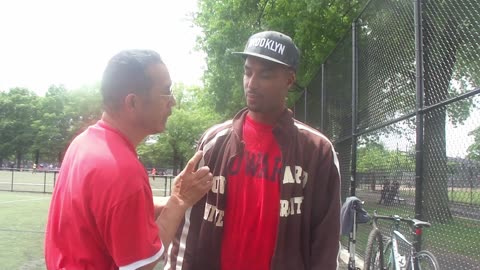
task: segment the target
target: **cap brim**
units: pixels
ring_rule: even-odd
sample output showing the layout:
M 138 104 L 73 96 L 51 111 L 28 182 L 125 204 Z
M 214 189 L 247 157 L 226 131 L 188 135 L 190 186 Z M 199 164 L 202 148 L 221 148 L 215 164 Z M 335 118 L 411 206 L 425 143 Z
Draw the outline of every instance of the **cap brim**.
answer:
M 284 65 L 288 67 L 293 67 L 283 62 L 278 60 L 271 57 L 260 54 L 247 52 L 232 52 L 232 54 L 239 54 L 245 56 L 252 56 L 260 58 L 267 60 Z

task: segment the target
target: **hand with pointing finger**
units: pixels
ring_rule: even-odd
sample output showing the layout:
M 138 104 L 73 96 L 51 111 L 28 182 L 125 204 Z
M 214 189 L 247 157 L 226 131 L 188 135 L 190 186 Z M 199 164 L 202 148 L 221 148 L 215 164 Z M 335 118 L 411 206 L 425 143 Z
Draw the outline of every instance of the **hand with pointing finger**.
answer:
M 195 170 L 199 162 L 203 156 L 203 151 L 198 151 L 189 161 L 184 169 L 175 179 L 174 185 L 172 189 L 172 196 L 176 196 L 184 205 L 186 207 L 191 207 L 207 193 L 211 189 L 212 185 L 212 175 L 208 166 L 204 166 Z

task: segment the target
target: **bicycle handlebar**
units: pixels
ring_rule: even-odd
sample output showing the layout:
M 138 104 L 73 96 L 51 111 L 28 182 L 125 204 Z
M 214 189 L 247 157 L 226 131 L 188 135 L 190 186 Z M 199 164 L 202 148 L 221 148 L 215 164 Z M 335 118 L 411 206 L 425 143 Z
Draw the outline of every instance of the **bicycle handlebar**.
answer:
M 373 217 L 372 217 L 374 222 L 379 219 L 395 221 L 400 222 L 406 222 L 415 227 L 421 227 L 426 226 L 424 227 L 429 227 L 432 225 L 428 222 L 422 221 L 417 219 L 405 218 L 401 217 L 398 215 L 387 216 L 385 215 L 377 215 L 376 210 L 374 210 Z

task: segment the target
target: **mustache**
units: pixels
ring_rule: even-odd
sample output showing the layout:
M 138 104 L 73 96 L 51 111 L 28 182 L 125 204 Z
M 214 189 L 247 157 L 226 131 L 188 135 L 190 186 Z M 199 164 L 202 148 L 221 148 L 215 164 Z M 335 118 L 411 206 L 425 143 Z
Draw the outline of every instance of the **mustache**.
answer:
M 250 95 L 262 97 L 263 95 L 261 94 L 257 91 L 252 90 L 248 90 L 246 93 L 246 96 Z

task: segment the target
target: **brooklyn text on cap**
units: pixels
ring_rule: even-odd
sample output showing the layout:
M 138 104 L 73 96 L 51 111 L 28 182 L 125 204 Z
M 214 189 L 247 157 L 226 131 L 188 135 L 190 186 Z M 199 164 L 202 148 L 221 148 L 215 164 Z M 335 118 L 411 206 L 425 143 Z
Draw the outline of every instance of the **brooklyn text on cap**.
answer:
M 299 60 L 299 53 L 298 49 L 290 37 L 282 33 L 274 31 L 265 31 L 263 32 L 257 33 L 251 36 L 248 41 L 243 52 L 233 52 L 236 54 L 240 54 L 246 56 L 250 55 L 285 65 L 294 69 L 297 68 Z

